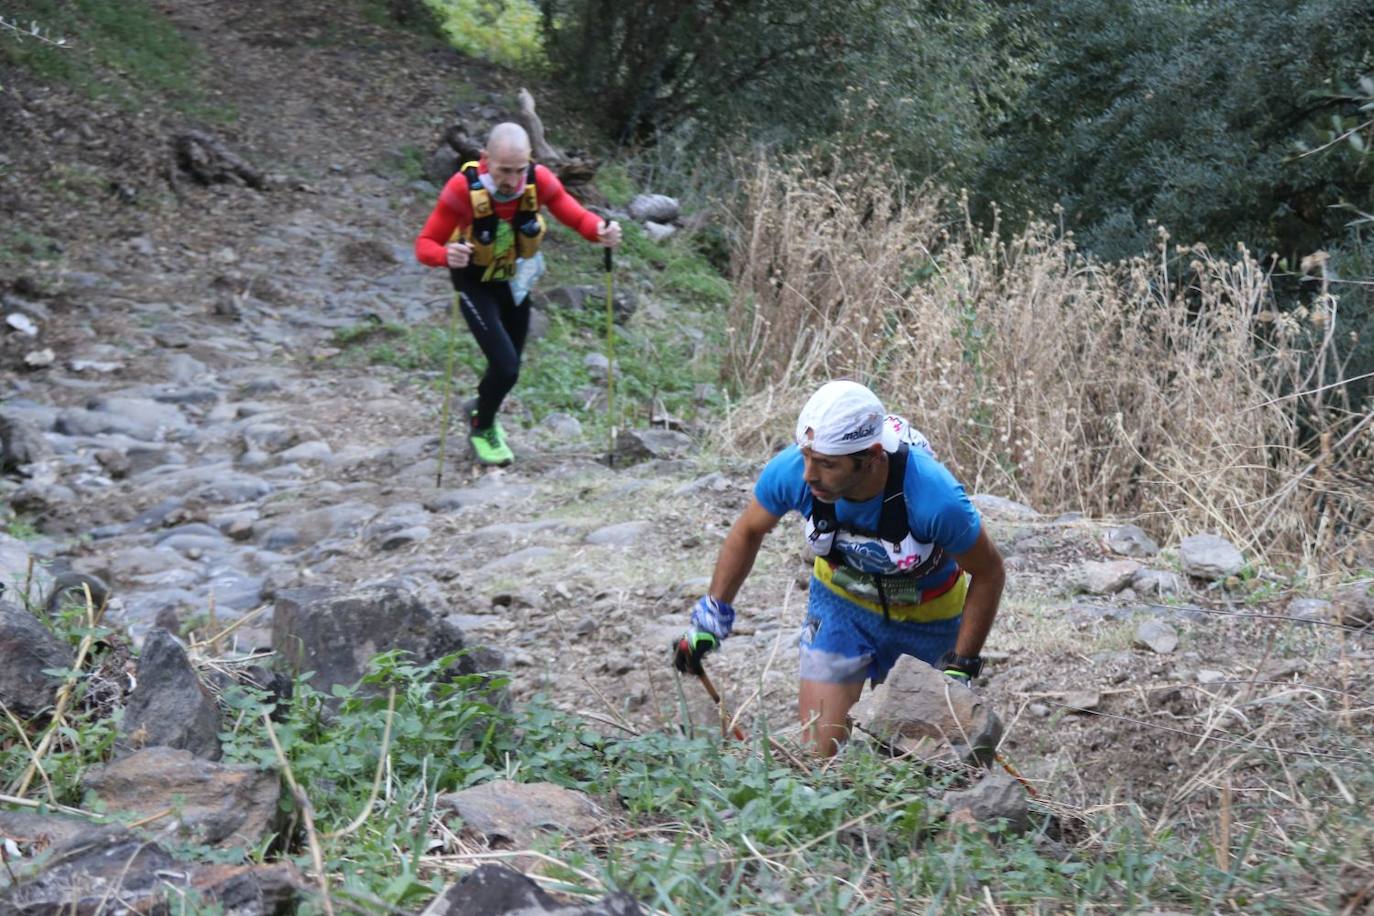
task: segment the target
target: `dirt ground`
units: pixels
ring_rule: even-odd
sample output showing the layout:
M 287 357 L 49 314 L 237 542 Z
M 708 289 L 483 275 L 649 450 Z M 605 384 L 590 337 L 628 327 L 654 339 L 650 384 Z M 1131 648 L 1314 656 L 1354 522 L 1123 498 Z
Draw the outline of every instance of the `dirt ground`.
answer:
M 333 343 L 333 331 L 368 319 L 441 323 L 447 304 L 445 277 L 415 265 L 409 249 L 435 194 L 399 168 L 410 147 L 430 150 L 457 107 L 510 109 L 515 85 L 449 51 L 366 22 L 345 4 L 165 1 L 160 8 L 212 52 L 204 60 L 216 98 L 238 113 L 229 123 L 196 124 L 166 111 L 123 112 L 5 74 L 2 203 L 20 226 L 60 242 L 60 251 L 36 245 L 26 266 L 0 280 L 0 288 L 45 310 L 42 344 L 55 350 L 59 367 L 75 354 L 118 352 L 124 368 L 98 377 L 25 368 L 21 343 L 9 335 L 0 362 L 0 393 L 59 406 L 78 405 L 106 392 L 165 382 L 168 353 L 186 354 L 231 383 L 233 401 L 266 405 L 281 424 L 318 436 L 343 460 L 315 467 L 251 507 L 264 531 L 272 519 L 354 501 L 382 510 L 432 500 L 437 399 L 427 380 L 353 361 Z M 1111 559 L 1103 538 L 1112 521 L 991 511 L 985 517 L 1009 564 L 1007 597 L 988 646 L 985 691 L 1008 726 L 1004 752 L 1059 811 L 1085 813 L 1136 805 L 1153 821 L 1209 829 L 1224 785 L 1248 820 L 1291 829 L 1306 816 L 1259 758 L 1277 752 L 1297 768 L 1337 767 L 1369 742 L 1370 637 L 1284 618 L 1295 594 L 1263 574 L 1231 587 L 1183 580 L 1183 591 L 1164 600 L 1133 592 L 1104 596 L 1076 595 L 1070 581 L 1085 561 Z M 446 486 L 494 490 L 493 499 L 429 517 L 430 536 L 400 549 L 381 550 L 361 540 L 326 557 L 282 549 L 265 574 L 271 589 L 324 580 L 348 583 L 393 573 L 431 578 L 471 633 L 508 653 L 518 699 L 539 692 L 613 730 L 677 727 L 683 702 L 698 725 L 714 715 L 695 683 L 679 683 L 668 667 L 667 647 L 708 579 L 720 540 L 747 499 L 761 460 L 707 456 L 611 470 L 589 442 L 547 450 L 534 430 L 515 429 L 516 466 L 484 472 L 460 460 Z M 795 633 L 804 611 L 806 570 L 791 519 L 773 535 L 739 601 L 740 629 L 710 661 L 715 681 L 750 730 L 762 715 L 785 739 L 795 727 Z M 94 569 L 117 563 L 99 541 L 76 540 L 95 527 L 129 521 L 166 495 L 129 480 L 45 510 L 41 526 Z M 189 126 L 206 130 L 272 177 L 270 190 L 172 180 L 171 138 Z M 1175 628 L 1180 645 L 1164 654 L 1136 644 L 1138 624 L 1156 618 Z M 648 522 L 616 544 L 588 543 L 587 535 L 624 522 Z M 1171 544 L 1142 565 L 1176 570 Z M 262 642 L 260 625 L 240 631 L 240 649 Z M 180 521 L 213 522 L 216 511 L 192 509 Z M 204 455 L 229 446 L 207 438 Z

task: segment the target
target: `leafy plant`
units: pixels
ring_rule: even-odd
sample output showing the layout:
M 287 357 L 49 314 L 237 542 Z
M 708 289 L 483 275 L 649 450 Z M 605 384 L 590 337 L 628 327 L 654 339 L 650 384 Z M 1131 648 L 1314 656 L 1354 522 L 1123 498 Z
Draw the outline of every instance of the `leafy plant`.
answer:
M 197 78 L 200 57 L 193 44 L 183 37 L 168 19 L 145 0 L 114 4 L 93 0 L 22 0 L 7 5 L 6 14 L 23 22 L 38 21 L 48 32 L 63 37 L 63 44 L 0 35 L 0 60 L 26 68 L 43 79 L 71 84 L 97 98 L 107 98 L 132 109 L 155 97 L 205 118 L 221 119 L 233 113 L 221 105 L 210 105 Z
M 501 65 L 537 68 L 543 61 L 543 45 L 539 25 L 539 11 L 530 0 L 425 0 L 435 12 L 443 30 L 455 47 L 475 57 Z

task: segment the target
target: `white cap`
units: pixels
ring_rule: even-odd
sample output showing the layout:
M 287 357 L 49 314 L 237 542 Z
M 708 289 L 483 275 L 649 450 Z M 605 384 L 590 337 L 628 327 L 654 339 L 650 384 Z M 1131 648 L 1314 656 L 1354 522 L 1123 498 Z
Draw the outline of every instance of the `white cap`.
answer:
M 797 421 L 796 440 L 799 446 L 822 455 L 844 455 L 864 450 L 874 443 L 882 441 L 885 412 L 880 400 L 867 388 L 853 381 L 841 380 L 827 383 L 814 393 L 803 408 Z

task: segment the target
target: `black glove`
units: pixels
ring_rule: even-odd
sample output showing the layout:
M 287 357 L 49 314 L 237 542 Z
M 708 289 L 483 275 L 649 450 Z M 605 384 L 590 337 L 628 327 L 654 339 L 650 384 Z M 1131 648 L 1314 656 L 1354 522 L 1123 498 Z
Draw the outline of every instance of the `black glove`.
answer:
M 674 667 L 680 672 L 698 675 L 704 673 L 700 661 L 707 653 L 717 648 L 719 644 L 718 638 L 709 632 L 692 629 L 683 634 L 672 646 Z
M 951 677 L 967 686 L 980 675 L 983 665 L 983 659 L 978 656 L 968 657 L 959 655 L 951 649 L 943 655 L 936 666 L 944 674 Z

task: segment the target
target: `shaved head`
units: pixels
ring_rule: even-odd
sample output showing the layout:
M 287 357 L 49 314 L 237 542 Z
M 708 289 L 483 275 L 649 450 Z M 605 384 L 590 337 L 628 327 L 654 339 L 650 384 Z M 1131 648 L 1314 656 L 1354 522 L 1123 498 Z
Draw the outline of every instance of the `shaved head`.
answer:
M 503 122 L 493 127 L 486 144 L 486 152 L 492 157 L 503 157 L 507 155 L 522 156 L 528 158 L 531 152 L 531 142 L 525 129 L 519 124 L 512 122 Z

